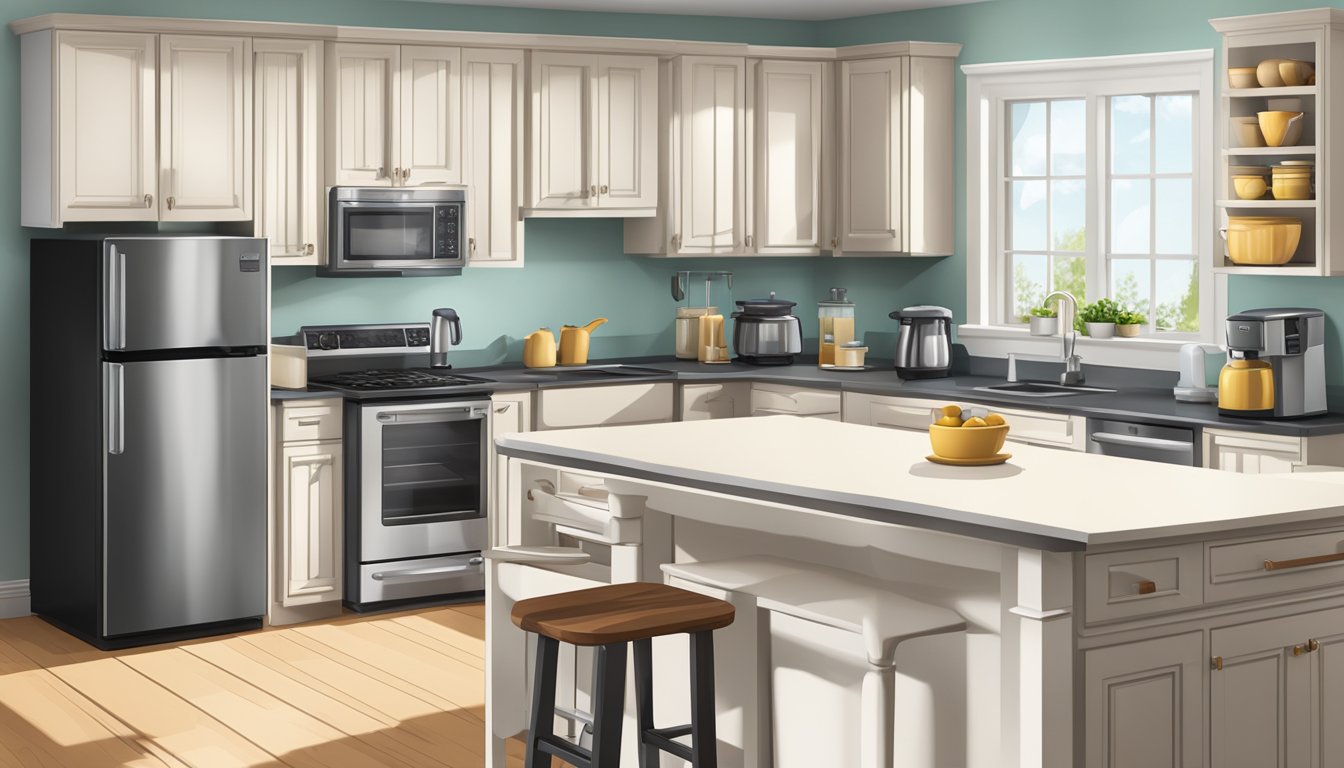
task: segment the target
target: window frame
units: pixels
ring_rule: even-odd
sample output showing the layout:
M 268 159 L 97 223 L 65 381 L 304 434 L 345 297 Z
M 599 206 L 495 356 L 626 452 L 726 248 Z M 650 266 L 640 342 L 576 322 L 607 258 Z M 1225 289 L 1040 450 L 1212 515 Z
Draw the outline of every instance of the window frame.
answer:
M 1155 354 L 1192 341 L 1216 342 L 1217 318 L 1226 312 L 1226 277 L 1213 273 L 1216 142 L 1198 139 L 1218 135 L 1214 122 L 1216 99 L 1212 49 L 1165 53 L 971 65 L 961 67 L 966 76 L 967 110 L 967 317 L 957 336 L 974 354 L 1000 356 L 1009 352 L 1054 351 L 1059 345 L 1058 337 L 1028 337 L 1025 326 L 1007 324 L 1007 259 L 1003 258 L 1009 225 L 1002 213 L 1007 191 L 1008 122 L 1005 110 L 1009 102 L 1086 98 L 1089 157 L 1084 181 L 1090 194 L 1085 213 L 1090 301 L 1109 290 L 1108 230 L 1109 180 L 1109 96 L 1193 92 L 1196 100 L 1191 122 L 1195 138 L 1192 174 L 1194 214 L 1193 250 L 1200 276 L 1200 333 L 1154 332 L 1138 338 L 1092 339 L 1080 336 L 1080 346 L 1100 351 L 1089 359 L 1109 364 L 1175 369 L 1176 357 Z M 1095 264 L 1102 272 L 1094 277 Z

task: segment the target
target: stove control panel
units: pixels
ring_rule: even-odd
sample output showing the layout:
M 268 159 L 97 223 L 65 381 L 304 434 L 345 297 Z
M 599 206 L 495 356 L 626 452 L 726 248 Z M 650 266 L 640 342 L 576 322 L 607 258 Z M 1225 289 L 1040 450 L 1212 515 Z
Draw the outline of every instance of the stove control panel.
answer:
M 429 324 L 401 325 L 327 326 L 302 327 L 298 335 L 309 357 L 330 356 L 359 356 L 429 352 L 430 334 Z

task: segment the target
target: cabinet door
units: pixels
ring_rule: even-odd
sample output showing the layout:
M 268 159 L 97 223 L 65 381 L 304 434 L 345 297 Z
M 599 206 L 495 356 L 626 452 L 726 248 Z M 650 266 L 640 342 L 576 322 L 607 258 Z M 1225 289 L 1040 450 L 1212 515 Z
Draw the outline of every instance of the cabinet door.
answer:
M 599 56 L 597 66 L 598 112 L 596 144 L 597 160 L 598 206 L 618 208 L 654 208 L 657 204 L 658 174 L 658 62 L 656 58 L 635 56 Z
M 735 383 L 691 384 L 681 386 L 681 421 L 743 417 L 751 415 L 751 384 L 747 382 L 733 382 Z
M 272 264 L 316 265 L 324 262 L 322 222 L 325 198 L 321 174 L 321 136 L 318 120 L 322 90 L 322 44 L 318 41 L 288 41 L 259 38 L 254 41 L 254 145 L 256 187 L 254 235 L 268 238 Z
M 1202 631 L 1087 651 L 1083 654 L 1085 711 L 1085 764 L 1091 768 L 1202 768 L 1204 743 L 1203 671 L 1207 662 L 1203 654 Z
M 823 67 L 819 62 L 762 61 L 756 65 L 755 104 L 754 114 L 755 158 L 754 232 L 748 246 L 759 253 L 818 253 L 821 247 L 820 217 Z
M 464 50 L 463 55 L 464 120 L 464 179 L 470 198 L 467 207 L 468 261 L 471 266 L 523 266 L 523 226 L 518 214 L 521 201 L 523 158 L 522 116 L 523 52 L 519 50 Z
M 840 126 L 841 152 L 840 209 L 840 248 L 845 251 L 872 252 L 898 252 L 902 250 L 902 93 L 904 89 L 905 61 L 902 57 L 842 62 L 841 74 L 841 103 Z
M 532 158 L 530 207 L 536 209 L 582 209 L 597 204 L 594 159 L 594 114 L 596 110 L 592 93 L 597 57 L 577 54 L 533 52 L 531 69 L 532 106 L 531 114 Z
M 157 221 L 156 38 L 152 35 L 63 31 L 57 33 L 58 63 L 58 181 L 57 204 L 63 221 Z
M 401 95 L 400 140 L 394 163 L 394 183 L 409 186 L 444 184 L 460 184 L 462 180 L 461 153 L 462 111 L 460 91 L 461 69 L 461 50 L 453 47 L 401 46 L 399 88 Z
M 1210 726 L 1211 764 L 1220 768 L 1305 768 L 1309 766 L 1312 705 L 1310 697 L 1312 661 L 1307 645 L 1315 630 L 1323 628 L 1307 614 L 1211 630 L 1210 651 L 1216 661 L 1210 675 Z
M 250 38 L 164 35 L 160 37 L 161 106 L 160 113 L 160 157 L 163 197 L 160 209 L 160 221 L 218 221 L 251 219 L 252 187 L 252 44 Z
M 389 186 L 393 184 L 394 145 L 399 129 L 400 92 L 395 86 L 400 64 L 400 46 L 344 43 L 327 43 L 326 105 L 327 183 L 334 186 Z
M 681 148 L 680 253 L 732 252 L 743 247 L 744 183 L 745 62 L 741 58 L 683 56 L 680 61 L 680 102 Z
M 281 566 L 280 603 L 287 607 L 342 599 L 342 444 L 339 440 L 305 445 L 284 445 L 281 454 Z
M 1313 689 L 1310 699 L 1320 707 L 1313 717 L 1312 742 L 1316 751 L 1311 765 L 1320 767 L 1344 765 L 1344 728 L 1339 727 L 1344 721 L 1344 626 L 1337 620 L 1332 627 L 1322 626 L 1323 634 L 1315 638 L 1318 644 L 1312 660 L 1314 667 L 1312 677 Z
M 1300 438 L 1283 436 L 1262 435 L 1212 430 L 1204 430 L 1203 441 L 1204 463 L 1206 467 L 1227 471 L 1250 474 L 1290 473 L 1294 467 L 1305 463 L 1302 459 L 1302 442 Z
M 489 468 L 490 485 L 489 516 L 493 522 L 491 534 L 494 538 L 490 545 L 506 541 L 504 534 L 508 519 L 517 518 L 510 513 L 510 508 L 518 508 L 521 503 L 521 499 L 510 499 L 507 474 L 502 468 L 506 459 L 500 457 L 493 447 L 493 440 L 502 435 L 532 432 L 532 394 L 528 392 L 493 395 L 492 399 L 491 434 L 492 445 Z

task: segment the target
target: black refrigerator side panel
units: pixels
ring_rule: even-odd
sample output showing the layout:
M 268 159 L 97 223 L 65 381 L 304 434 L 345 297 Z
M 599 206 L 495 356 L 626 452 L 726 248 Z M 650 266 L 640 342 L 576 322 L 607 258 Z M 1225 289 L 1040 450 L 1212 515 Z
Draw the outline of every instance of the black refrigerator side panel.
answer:
M 101 240 L 31 240 L 30 426 L 30 586 L 32 611 L 81 636 L 92 637 L 98 635 L 102 568 L 103 402 L 101 361 L 100 294 Z
M 362 476 L 360 445 L 361 408 L 356 401 L 346 400 L 344 410 L 343 426 L 345 463 L 343 484 L 344 494 L 344 533 L 343 542 L 345 551 L 344 584 L 344 602 L 347 607 L 360 603 L 361 543 L 362 532 L 361 511 Z

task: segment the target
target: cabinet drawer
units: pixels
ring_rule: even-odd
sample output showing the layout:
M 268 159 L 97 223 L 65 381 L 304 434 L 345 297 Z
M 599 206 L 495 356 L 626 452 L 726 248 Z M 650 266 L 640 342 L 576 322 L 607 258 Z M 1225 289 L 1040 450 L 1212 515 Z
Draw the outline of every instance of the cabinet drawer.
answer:
M 342 435 L 342 399 L 330 399 L 298 401 L 292 404 L 284 403 L 281 409 L 280 437 L 282 442 L 315 441 L 340 439 Z
M 1286 536 L 1226 542 L 1211 542 L 1206 544 L 1206 557 L 1208 572 L 1205 594 L 1209 602 L 1247 598 L 1282 592 L 1318 588 L 1344 582 L 1344 528 L 1325 531 L 1309 532 Z
M 1009 441 L 1079 450 L 1083 449 L 1084 422 L 1082 418 L 1061 414 L 985 406 L 1004 417 L 1010 425 Z
M 872 426 L 925 432 L 933 421 L 933 408 L 932 401 L 914 400 L 886 400 L 866 402 L 866 414 L 861 415 L 857 421 Z
M 538 392 L 537 430 L 629 424 L 666 422 L 673 419 L 674 384 L 665 382 L 603 386 L 549 389 Z
M 842 401 L 840 392 L 759 385 L 753 385 L 751 393 L 751 412 L 753 416 L 772 415 L 820 416 L 838 418 L 841 412 Z
M 1199 543 L 1185 545 L 1089 555 L 1085 559 L 1086 621 L 1090 624 L 1193 607 L 1202 604 L 1203 549 Z

